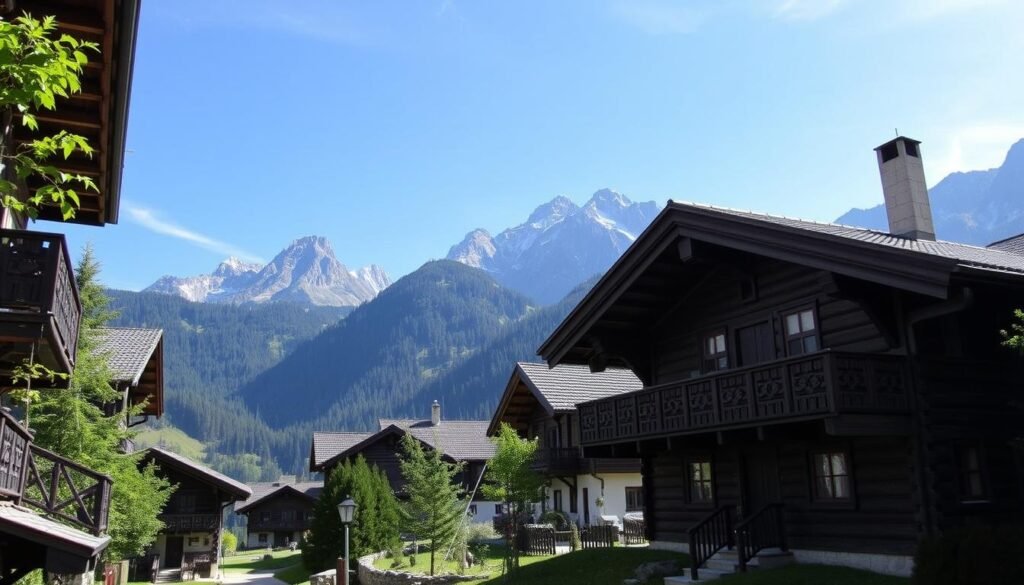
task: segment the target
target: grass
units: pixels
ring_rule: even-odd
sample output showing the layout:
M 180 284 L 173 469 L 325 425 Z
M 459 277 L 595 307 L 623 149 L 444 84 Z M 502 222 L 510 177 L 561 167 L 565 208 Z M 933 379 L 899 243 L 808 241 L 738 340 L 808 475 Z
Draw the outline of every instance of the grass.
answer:
M 205 457 L 206 445 L 178 429 L 169 425 L 165 425 L 158 429 L 147 429 L 138 433 L 134 440 L 139 450 L 153 446 L 164 446 L 175 452 L 197 461 L 203 461 Z
M 769 570 L 755 570 L 748 573 L 729 577 L 722 580 L 723 585 L 909 585 L 911 579 L 886 575 L 844 567 L 806 564 L 808 565 L 795 565 Z

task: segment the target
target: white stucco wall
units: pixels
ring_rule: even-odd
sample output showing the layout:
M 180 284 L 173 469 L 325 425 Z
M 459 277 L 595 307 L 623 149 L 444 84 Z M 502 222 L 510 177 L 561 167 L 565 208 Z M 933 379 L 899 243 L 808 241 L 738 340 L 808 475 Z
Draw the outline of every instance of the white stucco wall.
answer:
M 473 501 L 472 505 L 476 506 L 476 512 L 471 521 L 475 523 L 483 522 L 490 523 L 495 516 L 496 505 L 500 504 L 500 502 L 486 501 Z
M 588 494 L 591 524 L 598 524 L 602 515 L 613 515 L 621 519 L 626 512 L 626 487 L 642 487 L 642 478 L 640 473 L 618 473 L 616 474 L 600 474 L 596 477 L 589 475 L 581 475 L 576 477 L 578 496 L 578 505 L 576 513 L 570 513 L 570 498 L 569 493 L 571 489 L 566 483 L 558 479 L 551 479 L 551 485 L 546 490 L 547 509 L 554 509 L 554 490 L 558 489 L 562 491 L 563 510 L 574 520 L 582 524 L 584 516 L 583 488 L 587 488 Z M 596 504 L 597 498 L 604 496 L 604 509 L 599 509 Z M 604 489 L 602 494 L 602 478 L 604 482 Z

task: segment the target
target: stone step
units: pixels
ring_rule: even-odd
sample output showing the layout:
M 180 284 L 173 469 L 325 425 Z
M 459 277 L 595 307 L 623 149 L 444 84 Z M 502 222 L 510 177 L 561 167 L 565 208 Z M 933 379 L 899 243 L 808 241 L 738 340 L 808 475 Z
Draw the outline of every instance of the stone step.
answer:
M 700 583 L 715 580 L 726 574 L 731 574 L 731 571 L 727 572 L 706 568 L 699 568 L 699 579 L 696 581 L 692 580 L 689 574 L 678 576 L 664 577 L 664 585 L 679 585 L 689 583 Z

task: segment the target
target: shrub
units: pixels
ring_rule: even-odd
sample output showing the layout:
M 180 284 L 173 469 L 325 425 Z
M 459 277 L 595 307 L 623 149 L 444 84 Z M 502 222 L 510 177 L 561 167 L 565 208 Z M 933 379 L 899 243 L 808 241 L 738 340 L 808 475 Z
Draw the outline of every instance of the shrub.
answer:
M 467 526 L 467 531 L 466 538 L 467 542 L 472 543 L 484 540 L 491 540 L 499 538 L 499 535 L 491 523 L 481 522 L 476 523 L 472 523 Z
M 556 510 L 551 510 L 544 513 L 540 518 L 540 524 L 549 524 L 555 527 L 556 530 L 565 530 L 571 522 L 568 516 L 565 512 Z
M 915 556 L 915 566 L 912 579 L 913 585 L 987 585 L 1001 583 L 1024 583 L 1024 526 L 976 526 L 947 532 L 939 536 L 922 542 Z
M 237 549 L 238 540 L 236 535 L 229 531 L 223 531 L 221 539 L 222 555 L 229 555 L 234 553 Z

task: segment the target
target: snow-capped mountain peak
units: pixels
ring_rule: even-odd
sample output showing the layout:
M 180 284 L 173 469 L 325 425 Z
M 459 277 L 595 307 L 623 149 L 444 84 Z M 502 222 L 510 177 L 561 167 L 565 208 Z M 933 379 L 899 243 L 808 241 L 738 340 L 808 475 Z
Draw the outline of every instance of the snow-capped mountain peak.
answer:
M 659 207 L 655 202 L 635 203 L 623 195 L 609 189 L 603 189 L 595 193 L 581 208 L 565 196 L 560 196 L 536 208 L 526 222 L 505 230 L 493 237 L 484 229 L 471 231 L 461 242 L 450 249 L 448 259 L 486 270 L 502 283 L 525 293 L 542 302 L 554 302 L 584 280 L 605 270 L 623 252 L 658 213 Z
M 234 303 L 280 301 L 289 301 L 317 305 L 342 306 L 356 306 L 373 298 L 392 282 L 380 266 L 370 265 L 351 272 L 336 258 L 331 242 L 322 236 L 307 236 L 294 241 L 265 266 L 243 262 L 233 257 L 225 260 L 211 274 L 188 277 L 164 276 L 144 291 L 178 295 L 195 302 L 229 302 Z

